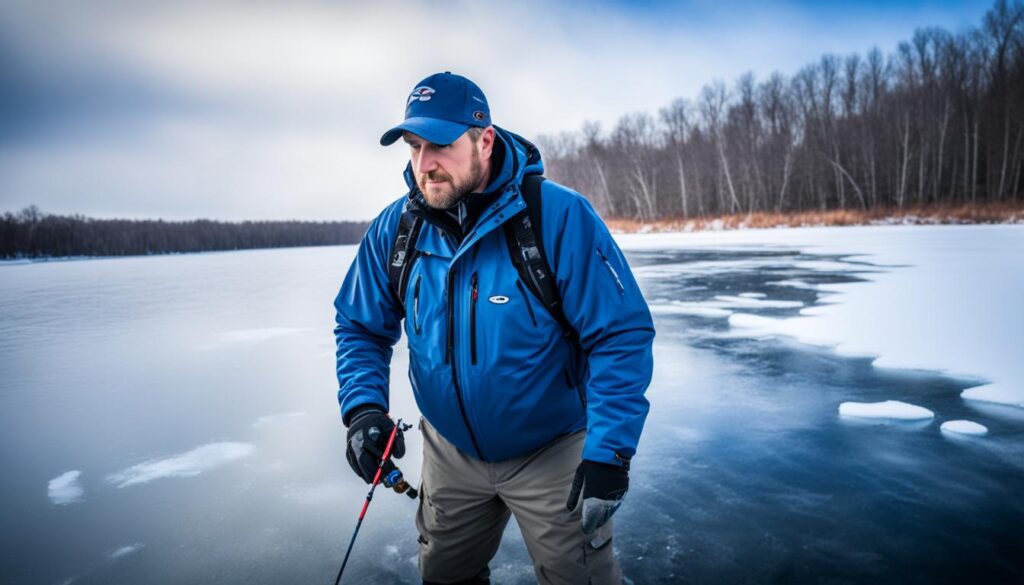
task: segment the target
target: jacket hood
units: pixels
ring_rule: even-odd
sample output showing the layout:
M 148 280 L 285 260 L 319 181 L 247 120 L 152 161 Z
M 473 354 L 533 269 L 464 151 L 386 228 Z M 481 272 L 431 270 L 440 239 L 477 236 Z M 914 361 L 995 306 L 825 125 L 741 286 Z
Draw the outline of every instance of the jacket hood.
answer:
M 544 168 L 539 149 L 533 143 L 518 135 L 495 125 L 496 140 L 501 142 L 504 157 L 500 164 L 500 168 L 483 193 L 492 194 L 503 190 L 510 182 L 517 185 L 521 184 L 524 176 L 528 174 L 543 174 Z M 409 198 L 424 204 L 423 197 L 417 186 L 410 161 L 407 165 L 403 174 L 409 190 Z

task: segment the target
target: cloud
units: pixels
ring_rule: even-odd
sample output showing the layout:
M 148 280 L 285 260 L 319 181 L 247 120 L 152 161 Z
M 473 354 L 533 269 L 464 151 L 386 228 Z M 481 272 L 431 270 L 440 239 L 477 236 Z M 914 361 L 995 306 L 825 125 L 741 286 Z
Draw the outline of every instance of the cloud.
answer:
M 730 82 L 747 69 L 763 77 L 775 69 L 790 73 L 825 52 L 862 51 L 877 43 L 885 50 L 923 24 L 958 24 L 969 10 L 907 9 L 907 5 L 831 8 L 793 2 L 747 5 L 695 1 L 678 4 L 543 2 L 492 3 L 423 1 L 398 3 L 258 2 L 124 3 L 10 2 L 0 6 L 0 121 L 17 128 L 0 139 L 0 210 L 35 204 L 50 212 L 79 212 L 103 216 L 247 219 L 367 219 L 406 189 L 400 175 L 408 154 L 400 147 L 378 147 L 379 134 L 402 118 L 405 96 L 418 79 L 448 69 L 472 77 L 487 93 L 496 123 L 529 137 L 578 129 L 584 120 L 598 120 L 608 130 L 623 113 L 655 111 L 676 97 L 695 96 L 702 85 L 718 77 Z M 973 7 L 968 24 L 975 24 L 984 7 Z

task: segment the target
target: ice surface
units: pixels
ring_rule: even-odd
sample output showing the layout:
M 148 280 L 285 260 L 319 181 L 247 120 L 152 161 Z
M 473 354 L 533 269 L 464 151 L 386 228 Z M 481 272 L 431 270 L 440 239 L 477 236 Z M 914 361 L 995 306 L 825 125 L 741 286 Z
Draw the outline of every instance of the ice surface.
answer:
M 984 425 L 966 420 L 953 420 L 942 423 L 940 429 L 942 432 L 953 433 L 968 435 L 979 436 L 987 434 L 988 430 Z
M 745 308 L 794 308 L 801 307 L 805 304 L 799 301 L 770 300 L 753 297 L 739 296 L 719 295 L 714 298 L 720 303 L 718 306 L 724 307 Z
M 238 330 L 224 332 L 219 334 L 213 342 L 204 344 L 199 346 L 200 349 L 213 349 L 225 346 L 242 344 L 246 345 L 259 343 L 270 340 L 302 332 L 307 330 L 307 328 L 287 327 L 267 327 L 265 328 L 258 328 Z
M 292 412 L 284 413 L 262 416 L 256 419 L 253 424 L 253 428 L 261 430 L 275 426 L 281 425 L 302 417 L 307 413 L 300 411 Z
M 712 260 L 659 264 L 636 267 L 633 271 L 636 276 L 642 278 L 674 278 L 690 275 L 703 275 L 755 270 L 773 266 L 786 266 L 790 261 L 786 259 L 773 256 L 735 259 Z
M 926 408 L 895 400 L 874 403 L 844 402 L 840 404 L 839 411 L 840 416 L 862 418 L 904 420 L 926 420 L 934 417 L 934 413 Z
M 861 264 L 845 262 L 820 260 L 807 260 L 795 262 L 793 266 L 800 269 L 827 272 L 856 272 L 871 271 L 875 270 L 872 266 Z
M 668 314 L 687 315 L 712 318 L 724 318 L 732 315 L 732 311 L 720 308 L 707 306 L 703 303 L 675 301 L 667 304 L 649 304 L 649 310 L 654 314 Z
M 195 476 L 222 466 L 233 461 L 252 455 L 255 450 L 252 444 L 233 442 L 223 442 L 204 445 L 190 451 L 169 457 L 149 460 L 109 475 L 106 480 L 115 484 L 120 488 L 146 483 L 158 479 L 170 477 L 186 477 Z
M 60 505 L 65 505 L 80 502 L 83 498 L 84 491 L 79 482 L 79 478 L 81 473 L 78 469 L 66 472 L 55 478 L 50 480 L 48 484 L 48 495 L 53 504 Z
M 743 329 L 750 337 L 759 337 L 775 335 L 780 330 L 780 319 L 765 317 L 749 314 L 740 313 L 731 315 L 728 320 L 731 327 Z
M 745 292 L 740 294 L 737 296 L 744 298 L 761 299 L 766 297 L 766 293 L 749 292 Z
M 812 337 L 813 334 L 800 330 L 801 318 L 775 318 L 756 315 L 738 313 L 729 316 L 729 323 L 735 332 L 743 336 L 759 338 L 774 336 L 784 336 L 796 338 L 800 341 L 807 344 L 826 347 L 835 347 L 835 340 L 827 335 L 821 335 L 817 337 Z
M 818 290 L 818 285 L 813 284 L 798 280 L 792 279 L 786 279 L 788 280 L 774 281 L 770 281 L 765 284 L 775 286 L 795 288 L 810 290 Z
M 875 226 L 748 230 L 721 232 L 621 234 L 615 237 L 624 249 L 720 249 L 743 246 L 761 251 L 795 249 L 814 254 L 845 256 L 856 255 L 856 262 L 879 265 L 879 270 L 865 264 L 774 258 L 760 262 L 748 262 L 746 267 L 784 264 L 824 274 L 830 272 L 861 273 L 871 281 L 812 286 L 798 280 L 774 281 L 777 285 L 828 290 L 830 304 L 818 306 L 797 317 L 767 320 L 732 314 L 729 322 L 739 333 L 787 335 L 803 342 L 841 348 L 850 354 L 879 356 L 874 365 L 881 367 L 932 370 L 969 378 L 986 380 L 992 384 L 964 391 L 963 398 L 1024 407 L 1024 364 L 1021 337 L 1024 319 L 1024 225 L 957 225 L 949 226 Z M 700 273 L 700 263 L 696 263 L 679 271 Z M 728 262 L 708 267 L 716 272 L 727 269 Z

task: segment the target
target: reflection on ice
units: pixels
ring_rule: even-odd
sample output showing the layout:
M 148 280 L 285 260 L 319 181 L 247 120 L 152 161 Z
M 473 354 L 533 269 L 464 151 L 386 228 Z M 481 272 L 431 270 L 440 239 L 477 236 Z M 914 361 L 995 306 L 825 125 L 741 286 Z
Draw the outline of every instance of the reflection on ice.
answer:
M 147 483 L 157 479 L 171 477 L 186 477 L 195 476 L 222 466 L 233 461 L 252 455 L 255 450 L 252 444 L 233 442 L 223 442 L 204 445 L 190 451 L 169 457 L 149 460 L 107 476 L 107 481 L 115 484 L 120 488 Z

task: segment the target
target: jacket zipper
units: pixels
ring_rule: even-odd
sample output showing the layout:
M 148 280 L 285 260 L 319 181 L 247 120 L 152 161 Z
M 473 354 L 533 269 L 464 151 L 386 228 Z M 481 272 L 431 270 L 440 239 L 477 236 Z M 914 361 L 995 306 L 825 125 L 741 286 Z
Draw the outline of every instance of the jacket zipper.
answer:
M 452 356 L 454 343 L 454 282 L 455 270 L 450 270 L 448 274 L 447 291 L 448 298 L 447 300 L 446 333 L 445 362 L 447 364 L 453 362 Z
M 472 365 L 477 365 L 477 351 L 476 328 L 476 309 L 478 297 L 478 273 L 474 272 L 471 278 L 470 319 L 470 333 L 471 355 L 471 361 Z
M 530 303 L 528 293 L 526 290 L 524 285 L 521 280 L 517 279 L 516 283 L 523 297 L 524 304 L 525 304 L 529 314 L 532 323 L 534 327 L 537 327 L 538 325 L 534 312 Z
M 419 311 L 419 294 L 422 275 L 418 275 L 414 288 L 413 311 L 413 318 L 414 332 L 418 334 L 420 333 Z
M 609 261 L 603 253 L 599 250 L 596 251 L 614 279 L 619 293 L 620 295 L 624 294 L 624 287 L 617 273 L 614 269 Z
M 464 403 L 461 389 L 458 380 L 457 361 L 454 355 L 454 315 L 455 305 L 454 298 L 455 290 L 454 285 L 455 269 L 448 272 L 447 292 L 448 296 L 446 355 L 446 362 L 450 364 L 453 384 L 461 416 L 468 432 L 479 459 L 483 460 L 484 458 L 475 434 L 470 424 Z

